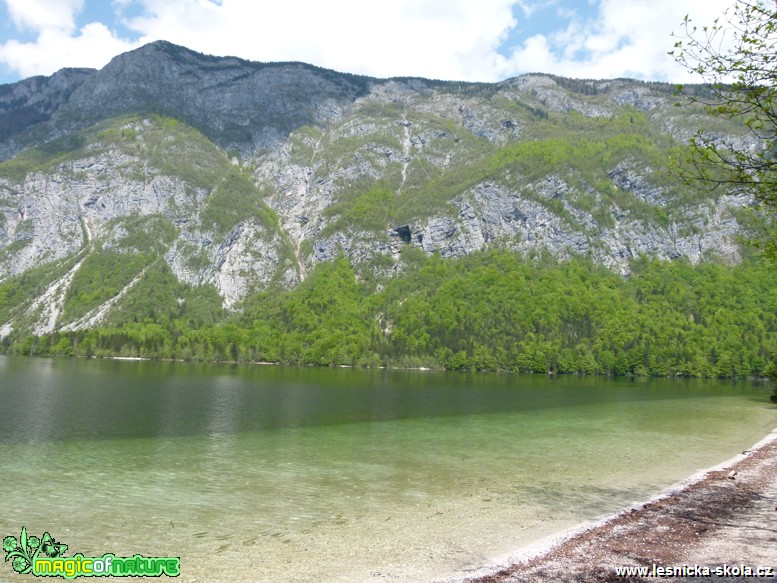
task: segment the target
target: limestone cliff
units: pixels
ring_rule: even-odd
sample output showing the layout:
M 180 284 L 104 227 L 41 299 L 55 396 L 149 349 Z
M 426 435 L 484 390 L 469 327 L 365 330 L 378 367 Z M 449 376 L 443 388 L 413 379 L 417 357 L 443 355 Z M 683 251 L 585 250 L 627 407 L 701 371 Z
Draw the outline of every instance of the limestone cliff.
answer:
M 0 283 L 25 274 L 36 282 L 25 295 L 6 301 L 0 330 L 7 334 L 15 325 L 41 331 L 97 325 L 112 312 L 148 266 L 159 261 L 184 285 L 216 288 L 226 309 L 235 309 L 248 294 L 275 286 L 293 288 L 319 263 L 345 253 L 358 268 L 389 277 L 402 273 L 404 249 L 453 258 L 495 245 L 523 252 L 545 251 L 561 258 L 580 253 L 627 275 L 631 260 L 644 254 L 665 259 L 739 261 L 741 251 L 737 238 L 752 224 L 751 200 L 731 192 L 711 197 L 680 186 L 666 170 L 671 150 L 682 147 L 706 118 L 694 109 L 676 108 L 672 86 L 625 80 L 580 81 L 533 74 L 492 85 L 404 78 L 380 80 L 334 72 L 299 63 L 259 63 L 203 55 L 161 41 L 119 56 L 101 70 L 73 69 L 0 87 L 0 232 Z M 133 268 L 103 295 L 73 290 L 84 270 L 114 256 L 133 257 Z M 724 140 L 745 140 L 742 127 L 715 127 Z

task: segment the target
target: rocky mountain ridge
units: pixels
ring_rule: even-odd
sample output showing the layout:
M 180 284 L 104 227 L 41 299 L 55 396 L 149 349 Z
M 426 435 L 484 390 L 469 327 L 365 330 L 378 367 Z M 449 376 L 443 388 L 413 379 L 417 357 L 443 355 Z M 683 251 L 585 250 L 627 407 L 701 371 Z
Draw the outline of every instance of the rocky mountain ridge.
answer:
M 4 300 L 2 330 L 25 327 L 40 333 L 98 325 L 121 307 L 122 300 L 149 266 L 161 261 L 183 285 L 217 290 L 225 308 L 234 309 L 251 293 L 273 286 L 292 288 L 319 264 L 344 254 L 362 271 L 380 278 L 397 276 L 412 253 L 455 257 L 497 246 L 527 253 L 548 252 L 557 257 L 584 255 L 627 275 L 630 261 L 644 254 L 665 259 L 739 261 L 742 252 L 737 237 L 753 226 L 752 201 L 735 193 L 710 196 L 680 186 L 665 170 L 670 153 L 680 151 L 692 133 L 708 121 L 700 110 L 676 107 L 672 86 L 626 80 L 584 81 L 532 74 L 493 85 L 409 79 L 375 79 L 338 73 L 298 63 L 263 64 L 202 55 L 161 41 L 117 57 L 100 71 L 75 69 L 0 87 L 0 245 L 0 284 L 25 276 L 37 282 L 28 293 Z M 86 272 L 116 257 L 135 258 L 132 268 L 101 294 L 73 290 Z M 725 140 L 745 140 L 743 129 L 732 124 L 710 127 Z
M 49 77 L 36 77 L 0 89 L 0 142 L 4 142 L 3 159 L 8 158 L 20 148 L 79 130 L 111 117 L 132 113 L 154 113 L 171 116 L 187 122 L 224 148 L 248 152 L 280 142 L 294 129 L 306 124 L 325 123 L 337 118 L 354 98 L 366 92 L 367 78 L 328 71 L 301 63 L 255 63 L 236 58 L 209 57 L 163 41 L 158 41 L 116 57 L 102 69 L 65 69 Z

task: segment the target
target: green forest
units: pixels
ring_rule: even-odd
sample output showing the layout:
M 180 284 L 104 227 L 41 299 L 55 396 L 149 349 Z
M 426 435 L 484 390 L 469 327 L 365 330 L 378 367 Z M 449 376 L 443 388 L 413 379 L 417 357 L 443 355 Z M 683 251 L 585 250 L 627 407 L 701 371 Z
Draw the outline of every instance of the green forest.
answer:
M 581 257 L 562 261 L 543 254 L 525 255 L 503 250 L 482 251 L 459 259 L 443 259 L 407 246 L 403 252 L 401 276 L 379 280 L 361 273 L 344 257 L 318 265 L 302 284 L 290 291 L 276 288 L 251 296 L 234 312 L 223 311 L 217 290 L 180 284 L 161 257 L 147 265 L 140 280 L 101 328 L 47 335 L 11 335 L 3 340 L 2 351 L 15 354 L 97 357 L 116 356 L 241 363 L 268 362 L 297 365 L 379 367 L 428 367 L 469 370 L 617 375 L 745 378 L 767 375 L 777 342 L 775 268 L 762 258 L 750 257 L 734 267 L 715 262 L 697 264 L 641 258 L 633 262 L 631 275 L 624 277 Z M 0 313 L 4 303 L 28 283 L 21 277 L 0 285 Z M 76 285 L 70 309 L 77 309 L 81 299 Z M 112 288 L 122 283 L 106 281 Z

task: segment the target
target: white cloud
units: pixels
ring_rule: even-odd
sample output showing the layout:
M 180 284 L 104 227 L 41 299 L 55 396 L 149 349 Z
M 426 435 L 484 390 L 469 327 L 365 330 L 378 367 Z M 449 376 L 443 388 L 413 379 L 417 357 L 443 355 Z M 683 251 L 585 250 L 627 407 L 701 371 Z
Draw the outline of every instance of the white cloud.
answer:
M 35 42 L 23 43 L 13 40 L 8 41 L 0 46 L 0 61 L 25 77 L 44 74 L 51 74 L 64 67 L 85 67 L 102 68 L 115 55 L 137 47 L 133 44 L 116 38 L 106 26 L 100 23 L 91 23 L 83 27 L 76 36 L 67 31 L 52 29 L 46 29 L 39 34 Z
M 673 46 L 672 32 L 681 33 L 681 20 L 687 13 L 698 23 L 710 23 L 732 5 L 732 0 L 601 0 L 597 17 L 591 20 L 583 21 L 578 18 L 572 21 L 565 30 L 529 38 L 512 52 L 509 58 L 504 61 L 503 71 L 509 75 L 516 71 L 532 71 L 553 73 L 564 76 L 583 78 L 600 78 L 631 77 L 678 82 L 699 81 L 678 65 L 667 53 Z
M 223 55 L 230 54 L 261 61 L 284 60 L 300 60 L 344 71 L 380 76 L 413 75 L 453 79 L 494 77 L 493 65 L 488 62 L 504 34 L 514 24 L 510 0 L 483 0 L 477 3 L 467 0 L 395 0 L 391 2 L 373 3 L 360 0 L 341 0 L 326 2 L 301 0 L 267 3 L 248 0 L 225 0 L 219 5 L 203 0 L 143 0 L 147 15 L 129 21 L 127 25 L 148 40 L 163 38 L 207 53 Z
M 74 29 L 74 15 L 83 8 L 83 0 L 5 0 L 10 17 L 19 30 L 38 32 L 53 29 L 70 31 Z
M 18 29 L 35 33 L 36 37 L 34 42 L 22 42 L 12 39 L 0 45 L 0 62 L 25 77 L 53 73 L 63 67 L 102 67 L 116 54 L 135 48 L 134 44 L 117 38 L 104 24 L 95 22 L 76 30 L 76 17 L 84 7 L 84 0 L 4 0 L 12 20 Z
M 524 17 L 528 18 L 532 16 L 538 8 L 540 8 L 542 4 L 549 4 L 549 2 L 540 3 L 536 2 L 529 2 L 525 0 L 517 0 L 514 4 L 520 9 Z
M 568 27 L 524 40 L 505 57 L 498 50 L 517 23 L 512 13 L 522 20 L 540 13 L 538 0 L 398 0 L 376 3 L 359 0 L 283 0 L 279 2 L 257 2 L 253 0 L 115 0 L 110 3 L 137 38 L 126 40 L 100 22 L 76 28 L 75 16 L 86 10 L 83 0 L 4 0 L 16 27 L 37 34 L 33 43 L 10 40 L 0 45 L 0 61 L 23 75 L 49 74 L 64 66 L 103 66 L 116 54 L 155 40 L 162 39 L 213 55 L 234 55 L 257 61 L 302 61 L 337 70 L 376 76 L 418 76 L 446 79 L 492 81 L 532 71 L 553 73 L 566 76 L 599 78 L 634 76 L 650 79 L 685 80 L 680 69 L 666 53 L 674 44 L 670 36 L 687 12 L 701 21 L 708 22 L 733 0 L 600 0 L 576 6 Z M 566 10 L 562 2 L 552 0 L 556 10 Z M 585 19 L 583 7 L 590 13 Z

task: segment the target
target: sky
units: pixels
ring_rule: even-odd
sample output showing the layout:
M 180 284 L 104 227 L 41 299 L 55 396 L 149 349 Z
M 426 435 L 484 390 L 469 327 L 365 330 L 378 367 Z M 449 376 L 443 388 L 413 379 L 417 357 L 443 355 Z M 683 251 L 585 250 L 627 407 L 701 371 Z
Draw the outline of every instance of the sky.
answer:
M 699 25 L 712 23 L 734 0 L 357 0 L 0 0 L 0 85 L 36 75 L 49 75 L 64 67 L 103 67 L 116 55 L 157 40 L 166 40 L 206 54 L 239 57 L 255 61 L 300 61 L 335 70 L 378 77 L 415 76 L 435 79 L 494 82 L 531 72 L 550 73 L 567 77 L 600 79 L 623 77 L 680 83 L 698 81 L 666 54 L 674 47 L 673 33 L 682 33 L 682 20 L 687 14 Z

